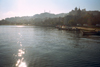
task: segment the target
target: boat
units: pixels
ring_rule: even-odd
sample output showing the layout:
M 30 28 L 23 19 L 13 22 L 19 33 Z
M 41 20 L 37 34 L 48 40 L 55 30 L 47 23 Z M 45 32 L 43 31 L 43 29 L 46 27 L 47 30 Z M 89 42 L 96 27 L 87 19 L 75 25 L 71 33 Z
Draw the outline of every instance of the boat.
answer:
M 98 32 L 94 31 L 92 31 L 82 30 L 80 31 L 83 36 L 86 35 L 98 35 Z

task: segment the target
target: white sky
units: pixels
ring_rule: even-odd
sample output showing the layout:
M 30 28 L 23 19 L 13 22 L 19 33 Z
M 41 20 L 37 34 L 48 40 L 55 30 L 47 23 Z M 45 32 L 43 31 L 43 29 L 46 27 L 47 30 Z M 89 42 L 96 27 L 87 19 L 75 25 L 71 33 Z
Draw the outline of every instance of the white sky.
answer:
M 35 14 L 43 13 L 45 9 L 46 12 L 50 12 L 49 11 L 52 13 L 58 14 L 59 13 L 67 13 L 76 7 L 79 7 L 83 9 L 86 8 L 88 10 L 100 10 L 100 6 L 99 8 L 100 4 L 100 0 L 0 0 L 0 20 L 3 19 L 7 18 L 8 17 L 23 16 L 33 16 Z

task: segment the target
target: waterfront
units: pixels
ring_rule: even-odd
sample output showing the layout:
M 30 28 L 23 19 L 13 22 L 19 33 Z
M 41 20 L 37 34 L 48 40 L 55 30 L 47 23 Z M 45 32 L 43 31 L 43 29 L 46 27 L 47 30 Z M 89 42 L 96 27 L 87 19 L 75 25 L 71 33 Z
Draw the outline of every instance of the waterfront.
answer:
M 35 67 L 100 67 L 100 38 L 98 37 L 99 38 L 84 37 L 80 37 L 79 33 L 70 31 L 59 30 L 55 28 L 49 27 L 30 26 L 8 26 L 4 25 L 6 26 L 0 26 L 0 67 Z

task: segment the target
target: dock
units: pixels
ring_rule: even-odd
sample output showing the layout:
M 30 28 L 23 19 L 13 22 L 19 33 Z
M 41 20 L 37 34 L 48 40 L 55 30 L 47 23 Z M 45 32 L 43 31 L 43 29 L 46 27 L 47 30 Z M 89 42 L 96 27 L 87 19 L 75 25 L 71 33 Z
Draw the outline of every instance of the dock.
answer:
M 75 31 L 80 31 L 80 32 L 83 36 L 86 35 L 100 35 L 100 29 L 98 28 L 94 28 L 82 27 L 70 27 L 63 25 L 59 25 L 55 27 L 58 28 L 60 30 Z

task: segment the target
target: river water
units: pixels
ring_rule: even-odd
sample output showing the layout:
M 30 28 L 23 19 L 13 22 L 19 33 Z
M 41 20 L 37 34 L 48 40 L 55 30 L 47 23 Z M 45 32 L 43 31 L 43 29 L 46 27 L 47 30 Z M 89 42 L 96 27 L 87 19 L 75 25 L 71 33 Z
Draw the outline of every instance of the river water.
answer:
M 69 31 L 59 30 L 55 28 L 49 27 L 30 26 L 10 26 L 4 25 L 6 26 L 0 26 L 0 67 L 100 67 L 100 38 L 98 37 L 80 37 L 79 33 L 74 31 Z

